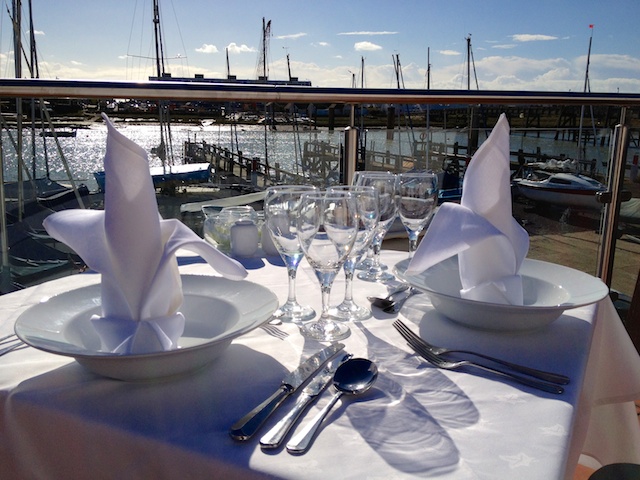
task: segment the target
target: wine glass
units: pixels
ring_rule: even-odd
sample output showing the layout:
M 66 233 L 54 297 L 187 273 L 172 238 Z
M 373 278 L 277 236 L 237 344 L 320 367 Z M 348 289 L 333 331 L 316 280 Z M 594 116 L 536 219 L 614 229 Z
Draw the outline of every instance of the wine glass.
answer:
M 355 243 L 343 266 L 345 274 L 345 294 L 343 302 L 337 306 L 330 309 L 330 315 L 341 320 L 350 320 L 359 321 L 369 318 L 372 314 L 371 309 L 355 304 L 352 293 L 353 279 L 356 266 L 363 254 L 367 251 L 372 240 L 379 217 L 377 191 L 373 186 L 335 186 L 328 189 L 333 192 L 346 191 L 354 195 L 356 203 L 358 218 L 358 230 Z
M 304 255 L 297 237 L 297 214 L 300 198 L 303 193 L 317 191 L 316 187 L 309 185 L 283 185 L 270 187 L 266 191 L 264 206 L 265 224 L 274 244 L 285 264 L 287 269 L 289 287 L 287 301 L 275 311 L 273 316 L 282 321 L 300 322 L 314 318 L 317 314 L 312 307 L 300 305 L 296 300 L 295 282 L 298 266 Z
M 397 215 L 397 175 L 391 172 L 370 172 L 362 171 L 357 173 L 356 179 L 357 185 L 368 186 L 372 186 L 378 191 L 379 213 L 379 218 L 372 241 L 372 247 L 373 253 L 371 265 L 365 270 L 358 274 L 358 278 L 367 281 L 374 281 L 385 282 L 392 281 L 395 277 L 391 274 L 385 271 L 388 268 L 380 262 L 380 252 L 384 238 L 389 229 L 393 223 Z
M 301 198 L 297 221 L 299 241 L 306 259 L 313 269 L 320 283 L 322 295 L 322 313 L 318 320 L 304 324 L 301 328 L 302 336 L 320 341 L 332 342 L 343 339 L 350 335 L 350 329 L 347 324 L 334 321 L 329 314 L 329 298 L 332 285 L 334 280 L 350 253 L 356 240 L 358 228 L 357 206 L 354 196 L 347 191 L 304 193 Z
M 417 247 L 418 243 L 418 237 L 429 221 L 434 213 L 438 197 L 438 191 L 437 186 L 438 182 L 436 174 L 432 172 L 420 171 L 422 172 L 409 172 L 398 174 L 398 212 L 402 222 L 408 234 L 409 240 L 409 258 L 412 258 Z

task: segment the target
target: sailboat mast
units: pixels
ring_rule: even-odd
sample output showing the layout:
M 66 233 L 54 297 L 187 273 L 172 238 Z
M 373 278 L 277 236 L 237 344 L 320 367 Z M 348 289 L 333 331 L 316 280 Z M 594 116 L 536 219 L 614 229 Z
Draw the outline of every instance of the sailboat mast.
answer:
M 164 71 L 164 67 L 162 58 L 161 45 L 162 40 L 161 37 L 160 23 L 159 8 L 158 0 L 154 0 L 153 7 L 154 15 L 153 20 L 154 28 L 155 46 L 156 68 L 157 77 L 161 78 Z
M 431 70 L 430 55 L 430 49 L 428 46 L 427 53 L 427 90 L 430 90 Z
M 578 133 L 578 142 L 577 140 L 578 151 L 577 158 L 578 162 L 584 160 L 584 152 L 585 146 L 582 145 L 583 141 L 583 126 L 584 120 L 585 106 L 582 104 L 581 109 Z M 589 75 L 590 57 L 592 44 L 593 34 L 593 23 L 589 27 L 591 31 L 589 41 L 587 61 L 585 72 L 584 91 L 585 94 L 590 90 L 589 79 Z M 595 139 L 595 133 L 594 136 Z
M 470 90 L 470 83 L 471 75 L 470 77 L 471 57 L 471 34 L 468 34 L 470 35 L 466 38 L 467 44 L 467 90 Z
M 18 221 L 22 220 L 24 200 L 23 181 L 23 159 L 22 150 L 23 146 L 22 123 L 22 116 L 23 112 L 22 105 L 22 98 L 16 98 L 16 140 L 17 146 L 16 148 L 17 158 L 18 206 Z M 13 11 L 14 54 L 14 66 L 15 78 L 22 78 L 22 64 L 21 55 L 22 51 L 21 32 L 21 19 L 22 4 L 21 0 L 14 0 L 12 5 Z
M 592 44 L 593 34 L 593 25 L 590 25 L 589 27 L 591 31 L 589 42 L 587 60 L 585 75 L 584 90 L 585 94 L 589 89 L 590 91 L 589 82 L 589 75 L 590 57 Z

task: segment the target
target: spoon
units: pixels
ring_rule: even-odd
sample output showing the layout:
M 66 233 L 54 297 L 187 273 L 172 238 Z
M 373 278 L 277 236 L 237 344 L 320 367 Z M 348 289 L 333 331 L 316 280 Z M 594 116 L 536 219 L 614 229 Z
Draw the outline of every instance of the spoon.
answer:
M 412 287 L 405 296 L 398 300 L 393 302 L 389 306 L 382 309 L 385 313 L 398 313 L 401 309 L 407 299 L 416 294 L 420 293 L 420 291 Z
M 395 302 L 393 299 L 394 296 L 407 290 L 410 288 L 409 285 L 404 285 L 391 292 L 388 296 L 384 298 L 372 296 L 367 297 L 371 304 L 376 307 L 383 310 L 392 306 Z
M 306 452 L 319 427 L 326 416 L 337 401 L 343 394 L 358 395 L 368 391 L 378 377 L 378 370 L 376 366 L 371 360 L 359 358 L 348 360 L 338 367 L 334 375 L 333 384 L 336 391 L 329 403 L 323 408 L 309 424 L 292 438 L 286 447 L 288 452 L 292 454 L 302 454 Z

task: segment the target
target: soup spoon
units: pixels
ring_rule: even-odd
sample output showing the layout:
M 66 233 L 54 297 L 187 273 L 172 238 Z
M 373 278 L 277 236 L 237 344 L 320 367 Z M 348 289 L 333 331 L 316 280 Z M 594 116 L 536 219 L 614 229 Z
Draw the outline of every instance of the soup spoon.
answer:
M 408 285 L 403 285 L 388 294 L 387 297 L 382 298 L 382 297 L 369 296 L 367 297 L 371 304 L 376 307 L 382 309 L 388 308 L 395 303 L 394 298 L 397 295 L 409 289 L 411 287 Z
M 372 361 L 360 358 L 351 359 L 339 366 L 335 373 L 333 382 L 336 392 L 330 401 L 305 428 L 293 437 L 286 447 L 288 452 L 294 454 L 302 454 L 306 452 L 310 445 L 319 427 L 326 416 L 337 401 L 343 394 L 358 395 L 363 393 L 369 390 L 376 380 L 378 375 L 378 370 L 376 366 Z

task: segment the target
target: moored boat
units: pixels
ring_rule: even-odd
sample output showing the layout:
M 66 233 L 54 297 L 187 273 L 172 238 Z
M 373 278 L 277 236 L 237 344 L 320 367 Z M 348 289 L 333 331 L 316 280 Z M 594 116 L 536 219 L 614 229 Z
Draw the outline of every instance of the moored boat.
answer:
M 603 184 L 592 178 L 580 174 L 568 173 L 556 173 L 550 174 L 546 172 L 537 171 L 524 178 L 514 180 L 518 193 L 532 201 L 560 206 L 594 210 L 600 210 L 602 206 L 597 197 L 596 193 L 606 191 L 607 187 Z
M 211 172 L 211 164 L 207 163 L 188 163 L 184 164 L 168 166 L 150 167 L 150 172 L 155 188 L 164 188 L 172 186 L 206 182 L 210 180 Z M 94 172 L 94 177 L 98 185 L 100 191 L 105 192 L 105 171 Z

